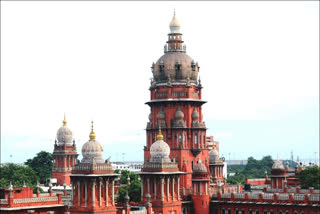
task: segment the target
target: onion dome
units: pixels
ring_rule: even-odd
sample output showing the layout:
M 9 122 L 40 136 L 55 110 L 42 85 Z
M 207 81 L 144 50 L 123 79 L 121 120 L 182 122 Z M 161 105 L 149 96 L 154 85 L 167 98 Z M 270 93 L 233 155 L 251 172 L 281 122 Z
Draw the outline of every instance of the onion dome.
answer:
M 165 114 L 162 108 L 161 108 L 157 115 L 157 119 L 160 120 L 164 120 L 165 118 Z
M 200 159 L 197 164 L 193 167 L 193 173 L 207 173 L 207 168 L 201 161 Z
M 175 113 L 175 118 L 176 120 L 180 120 L 184 118 L 184 114 L 181 110 L 179 106 L 177 110 Z
M 216 148 L 216 146 L 214 143 L 213 148 L 209 153 L 209 164 L 214 164 L 218 162 L 219 162 L 220 158 L 219 157 L 219 153 Z
M 152 121 L 153 117 L 152 118 L 152 113 L 151 111 L 148 117 L 149 121 Z
M 192 119 L 195 120 L 199 119 L 199 113 L 196 109 L 195 107 L 192 113 Z
M 64 116 L 63 124 L 62 127 L 59 128 L 57 132 L 57 136 L 58 144 L 63 145 L 61 144 L 72 145 L 72 140 L 73 136 L 72 135 L 72 131 L 66 126 L 67 124 L 66 117 Z
M 151 159 L 150 162 L 171 162 L 169 157 L 170 153 L 170 148 L 168 144 L 164 141 L 163 140 L 163 136 L 161 132 L 161 126 L 159 126 L 159 132 L 156 138 L 156 141 L 151 145 L 150 150 Z
M 174 11 L 174 15 L 171 21 L 169 26 L 170 28 L 171 33 L 180 33 L 180 24 L 177 18 L 176 17 L 175 13 Z
M 103 148 L 101 144 L 97 141 L 95 140 L 96 136 L 93 130 L 93 123 L 92 121 L 91 131 L 89 137 L 89 141 L 84 144 L 82 148 L 82 154 L 83 158 L 81 162 L 84 163 L 104 163 L 104 161 L 102 157 L 103 153 Z

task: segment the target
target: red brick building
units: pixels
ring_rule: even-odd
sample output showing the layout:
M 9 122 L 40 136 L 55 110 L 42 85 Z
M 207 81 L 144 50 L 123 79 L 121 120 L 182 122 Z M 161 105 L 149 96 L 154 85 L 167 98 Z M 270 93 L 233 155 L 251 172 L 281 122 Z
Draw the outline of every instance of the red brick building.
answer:
M 72 192 L 68 203 L 63 206 L 61 194 L 53 194 L 51 190 L 45 194 L 32 194 L 32 189 L 27 187 L 19 188 L 10 187 L 1 190 L 0 209 L 1 213 L 20 213 L 81 214 L 86 213 L 117 214 L 253 214 L 320 214 L 320 191 L 312 188 L 305 190 L 298 188 L 297 174 L 304 168 L 298 166 L 295 170 L 284 167 L 281 161 L 276 160 L 272 168 L 270 179 L 266 178 L 253 180 L 247 179 L 247 184 L 264 185 L 263 190 L 255 192 L 244 192 L 241 185 L 228 185 L 223 176 L 223 162 L 219 156 L 219 152 L 215 147 L 209 152 L 206 143 L 206 127 L 203 121 L 202 106 L 205 102 L 201 96 L 202 85 L 198 78 L 199 66 L 186 53 L 186 49 L 183 43 L 178 20 L 175 15 L 170 24 L 170 31 L 163 55 L 152 67 L 153 79 L 150 86 L 151 100 L 147 102 L 151 109 L 146 131 L 146 145 L 144 149 L 144 165 L 140 173 L 141 181 L 141 202 L 139 203 L 141 210 L 135 211 L 130 210 L 130 198 L 125 196 L 125 207 L 117 207 L 115 181 L 118 175 L 114 173 L 108 160 L 104 161 L 102 157 L 103 153 L 102 145 L 97 141 L 92 127 L 88 142 L 83 145 L 82 150 L 83 160 L 75 162 L 77 155 L 75 144 L 72 140 L 72 133 L 66 126 L 66 120 L 63 121 L 63 125 L 58 131 L 54 152 L 55 163 L 52 175 L 59 180 L 60 184 L 69 182 L 71 177 Z

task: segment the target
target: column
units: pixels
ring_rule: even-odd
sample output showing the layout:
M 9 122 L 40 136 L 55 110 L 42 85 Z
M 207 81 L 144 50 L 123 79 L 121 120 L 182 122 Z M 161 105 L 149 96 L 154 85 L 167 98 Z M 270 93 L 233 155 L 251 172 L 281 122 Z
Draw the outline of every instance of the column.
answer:
M 207 181 L 205 184 L 205 195 L 208 195 L 208 190 Z
M 71 189 L 72 187 L 71 192 L 71 199 L 73 206 L 74 204 L 74 186 L 72 181 L 71 184 Z
M 107 179 L 105 182 L 105 194 L 106 206 L 108 206 L 108 187 L 109 183 L 108 185 L 109 181 Z
M 142 176 L 141 178 L 141 201 L 143 201 L 144 197 L 144 181 Z
M 173 175 L 172 180 L 172 201 L 176 201 L 174 199 L 174 186 L 175 182 L 175 178 Z
M 78 181 L 78 206 L 80 206 L 80 201 L 81 203 L 80 199 L 81 201 L 81 188 L 80 181 Z
M 92 180 L 92 207 L 95 207 L 95 180 Z
M 114 205 L 114 180 L 112 180 L 112 205 Z
M 170 190 L 169 189 L 170 183 L 170 179 L 168 176 L 167 181 L 167 185 L 166 183 L 167 187 L 167 201 L 169 201 L 169 194 Z
M 154 177 L 153 180 L 154 194 L 154 198 L 156 201 L 157 195 L 157 186 L 156 177 Z
M 66 168 L 66 157 L 63 157 L 63 168 Z
M 161 177 L 161 201 L 164 201 L 164 179 L 165 178 Z
M 147 178 L 147 191 L 149 195 L 150 193 L 150 178 Z
M 181 200 L 180 195 L 180 176 L 178 176 L 177 179 L 177 196 L 178 200 Z
M 88 184 L 86 180 L 85 182 L 85 207 L 87 207 L 88 203 L 88 191 L 87 184 Z
M 99 205 L 101 208 L 101 193 L 102 183 L 100 180 L 99 185 Z

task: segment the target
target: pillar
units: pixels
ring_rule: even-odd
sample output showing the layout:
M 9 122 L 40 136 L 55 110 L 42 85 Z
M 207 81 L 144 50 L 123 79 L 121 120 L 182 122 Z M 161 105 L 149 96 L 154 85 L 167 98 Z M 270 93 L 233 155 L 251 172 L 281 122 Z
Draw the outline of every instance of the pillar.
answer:
M 161 201 L 164 201 L 164 179 L 165 178 L 161 177 Z

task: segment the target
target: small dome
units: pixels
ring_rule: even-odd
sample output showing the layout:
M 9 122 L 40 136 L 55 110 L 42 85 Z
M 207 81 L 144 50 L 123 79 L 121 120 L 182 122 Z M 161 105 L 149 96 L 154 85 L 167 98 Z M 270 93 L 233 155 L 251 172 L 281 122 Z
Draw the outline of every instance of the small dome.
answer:
M 165 118 L 165 114 L 162 108 L 161 108 L 157 115 L 157 119 L 160 120 L 164 120 Z
M 181 110 L 179 106 L 177 110 L 175 113 L 175 119 L 180 120 L 184 118 L 184 114 Z
M 197 164 L 193 167 L 193 173 L 200 173 L 198 172 L 202 173 L 206 173 L 207 171 L 207 167 L 203 164 L 202 163 L 200 159 Z
M 213 164 L 218 162 L 220 160 L 218 150 L 217 152 L 216 147 L 214 144 L 213 148 L 209 153 L 209 164 Z
M 273 166 L 272 164 L 272 169 L 284 169 L 284 167 L 282 161 L 278 160 L 275 160 Z
M 164 141 L 163 140 L 163 136 L 161 132 L 161 127 L 159 127 L 159 133 L 157 136 L 157 140 L 151 145 L 150 150 L 151 159 L 150 162 L 162 162 L 160 161 L 167 162 L 171 162 L 169 157 L 170 153 L 170 148 L 168 144 Z
M 89 134 L 90 140 L 83 145 L 82 150 L 82 154 L 83 158 L 81 162 L 84 163 L 104 163 L 104 161 L 102 157 L 103 153 L 103 148 L 101 144 L 97 141 L 95 139 L 95 134 L 93 131 L 93 126 L 92 124 L 92 129 L 90 135 Z
M 64 118 L 62 127 L 59 128 L 57 132 L 57 136 L 58 144 L 65 144 L 72 145 L 72 137 L 73 139 L 72 131 L 66 126 L 67 122 L 65 116 Z
M 195 107 L 192 113 L 192 119 L 195 120 L 199 119 L 199 113 L 196 109 Z
M 176 17 L 175 12 L 174 15 L 171 21 L 169 26 L 170 28 L 171 33 L 180 33 L 180 24 L 177 18 Z
M 152 113 L 151 111 L 148 117 L 149 121 L 152 121 L 153 117 L 152 118 Z

